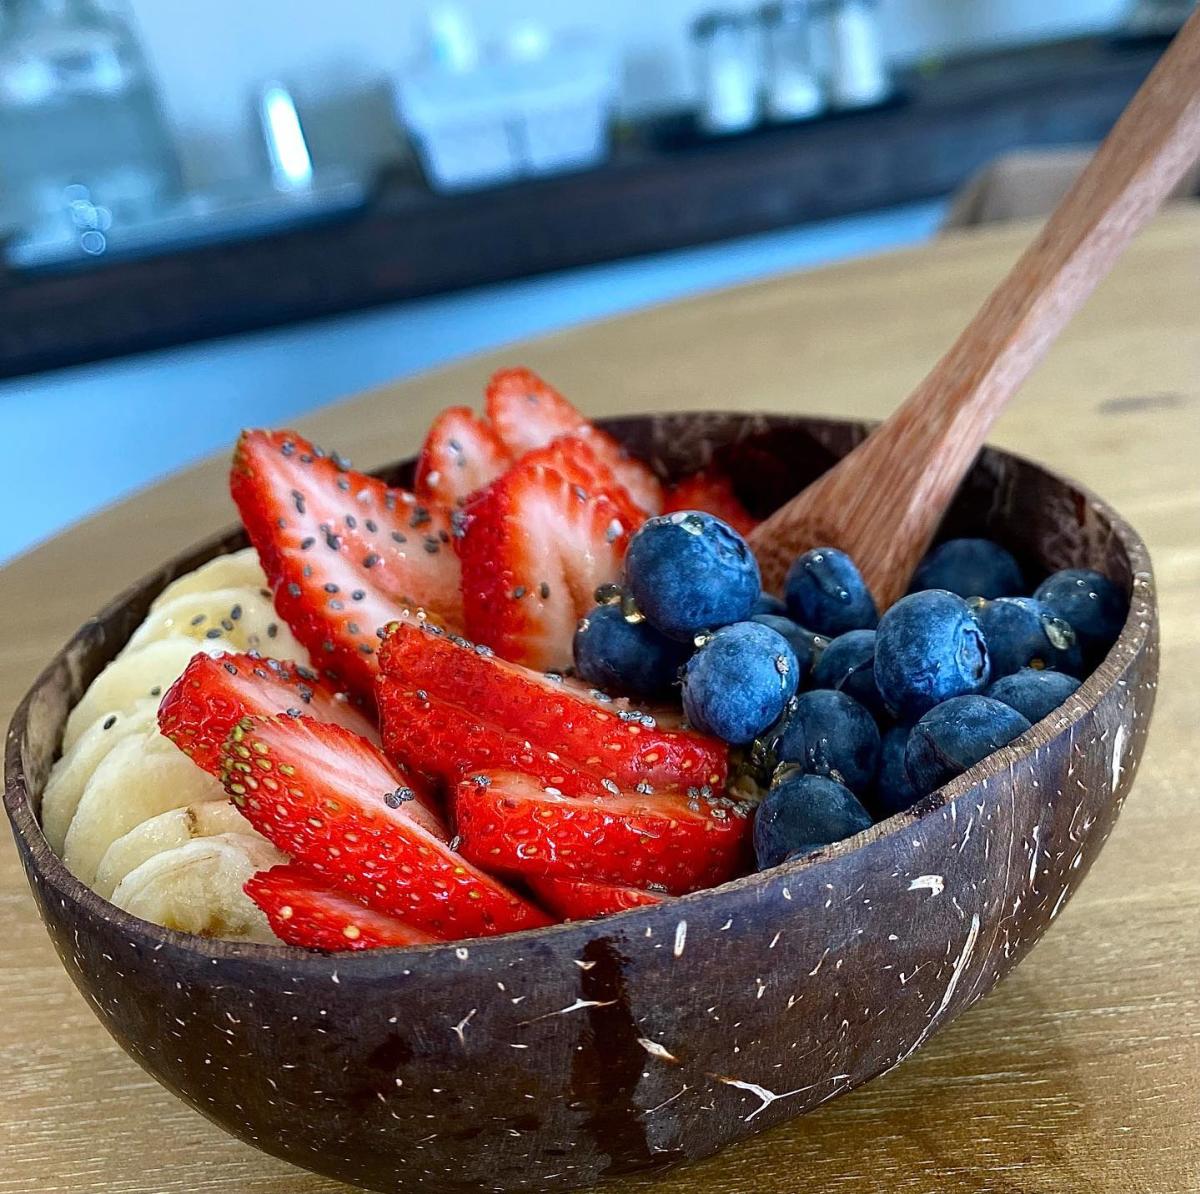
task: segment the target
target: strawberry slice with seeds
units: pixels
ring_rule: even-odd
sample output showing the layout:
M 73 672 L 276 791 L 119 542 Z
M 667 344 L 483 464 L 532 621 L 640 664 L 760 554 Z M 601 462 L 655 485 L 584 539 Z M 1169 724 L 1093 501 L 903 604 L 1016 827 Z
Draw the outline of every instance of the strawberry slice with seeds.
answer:
M 526 454 L 516 465 L 473 498 L 466 508 L 458 549 L 462 564 L 463 607 L 468 634 L 508 658 L 538 668 L 565 668 L 572 663 L 572 640 L 577 620 L 594 604 L 596 587 L 617 580 L 629 537 L 644 519 L 620 486 L 611 489 L 603 483 L 611 475 L 583 442 L 569 437 Z
M 727 474 L 710 470 L 702 470 L 678 482 L 667 491 L 663 513 L 670 513 L 687 510 L 696 510 L 716 515 L 745 537 L 759 523 L 746 509 L 735 493 L 732 481 Z
M 337 723 L 376 743 L 379 739 L 373 724 L 352 704 L 346 693 L 337 692 L 312 670 L 296 664 L 249 654 L 228 654 L 214 657 L 201 653 L 195 656 L 162 699 L 158 712 L 159 730 L 204 770 L 220 775 L 222 745 L 240 720 L 249 715 L 265 716 L 286 714 Z
M 455 789 L 455 810 L 463 854 L 480 866 L 530 879 L 548 877 L 645 888 L 651 883 L 677 895 L 724 882 L 738 872 L 745 860 L 750 823 L 748 806 L 731 799 L 671 793 L 644 795 L 634 792 L 599 798 L 569 798 L 540 784 L 536 778 L 517 772 L 486 771 L 466 776 Z
M 288 717 L 244 719 L 232 732 L 222 752 L 222 782 L 240 810 L 260 832 L 301 865 L 380 912 L 447 939 L 494 934 L 549 923 L 543 913 L 497 881 L 477 870 L 451 847 L 447 829 L 416 780 L 390 762 L 374 745 L 338 724 Z
M 417 497 L 423 502 L 452 509 L 465 503 L 467 498 L 502 474 L 512 462 L 512 456 L 490 425 L 465 406 L 446 408 L 435 420 L 426 437 L 418 459 L 414 487 Z
M 401 622 L 389 627 L 380 650 L 380 706 L 386 750 L 403 750 L 412 710 L 400 710 L 391 697 L 393 693 L 421 694 L 459 709 L 476 721 L 497 728 L 529 747 L 599 778 L 602 792 L 634 787 L 723 790 L 727 774 L 728 746 L 713 737 L 661 724 L 655 715 L 563 678 L 536 672 L 435 628 Z M 475 759 L 471 735 L 461 735 L 456 747 L 462 766 L 477 769 L 497 765 L 489 759 Z M 570 791 L 581 790 L 577 781 L 570 782 Z
M 391 916 L 374 911 L 315 876 L 294 865 L 280 865 L 251 877 L 244 885 L 245 892 L 266 915 L 274 933 L 287 944 L 330 952 L 399 947 L 432 943 L 440 939 Z
M 541 782 L 569 794 L 590 795 L 604 794 L 606 782 L 616 790 L 614 784 L 554 753 L 536 746 L 527 739 L 484 722 L 470 712 L 420 689 L 415 690 L 400 682 L 381 677 L 378 683 L 378 702 L 382 720 L 384 750 L 399 766 L 452 788 L 467 770 L 485 768 L 517 769 L 538 777 Z
M 606 463 L 637 505 L 648 515 L 662 511 L 663 485 L 646 464 L 630 456 L 613 437 L 593 425 L 561 394 L 530 369 L 512 368 L 495 373 L 487 388 L 487 414 L 497 435 L 515 457 L 565 436 L 586 439 L 598 457 Z
M 529 879 L 529 886 L 541 904 L 565 920 L 582 920 L 599 918 L 637 907 L 656 905 L 664 901 L 665 895 L 644 889 L 557 878 Z
M 232 495 L 273 590 L 276 608 L 322 671 L 368 701 L 373 698 L 378 628 L 398 618 L 426 616 L 453 628 L 461 628 L 460 568 L 451 541 L 450 517 L 446 509 L 421 503 L 413 495 L 351 469 L 341 457 L 327 455 L 291 431 L 245 431 L 237 444 L 231 474 Z

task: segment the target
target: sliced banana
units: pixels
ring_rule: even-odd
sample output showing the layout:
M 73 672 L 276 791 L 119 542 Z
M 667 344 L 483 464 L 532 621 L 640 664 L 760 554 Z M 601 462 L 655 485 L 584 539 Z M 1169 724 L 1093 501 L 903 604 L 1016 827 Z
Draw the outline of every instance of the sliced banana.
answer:
M 167 585 L 154 601 L 150 609 L 154 611 L 183 595 L 221 588 L 251 588 L 257 591 L 266 590 L 268 586 L 255 549 L 251 547 L 235 553 L 216 557 Z
M 97 868 L 93 889 L 103 897 L 110 898 L 118 885 L 126 876 L 153 856 L 183 845 L 192 840 L 230 833 L 261 837 L 230 801 L 212 800 L 171 810 L 141 823 L 113 842 L 105 852 Z
M 243 885 L 256 872 L 286 861 L 285 857 L 265 840 L 248 834 L 229 833 L 193 840 L 150 857 L 121 880 L 112 896 L 112 902 L 124 911 L 169 928 L 210 937 L 265 942 L 276 941 L 265 916 L 243 892 Z
M 75 742 L 53 766 L 42 797 L 41 814 L 43 830 L 53 850 L 61 855 L 68 828 L 86 786 L 98 766 L 117 743 L 133 734 L 142 734 L 156 726 L 157 698 L 149 697 L 134 702 L 128 709 L 105 711 L 84 729 Z
M 83 792 L 66 836 L 62 858 L 70 870 L 83 882 L 92 886 L 100 860 L 113 842 L 149 818 L 186 805 L 227 798 L 218 780 L 198 767 L 155 729 L 128 736 L 114 746 L 94 771 Z
M 240 587 L 213 589 L 186 593 L 152 610 L 130 640 L 126 650 L 136 650 L 148 643 L 179 635 L 190 638 L 206 649 L 238 652 L 256 650 L 280 659 L 307 662 L 307 654 L 275 611 L 271 598 L 255 588 Z
M 89 725 L 102 715 L 130 710 L 140 699 L 153 698 L 156 703 L 183 671 L 194 654 L 203 649 L 212 655 L 223 649 L 218 645 L 212 648 L 182 636 L 171 636 L 145 645 L 137 649 L 124 651 L 97 676 L 67 719 L 63 740 L 63 752 L 68 752 Z

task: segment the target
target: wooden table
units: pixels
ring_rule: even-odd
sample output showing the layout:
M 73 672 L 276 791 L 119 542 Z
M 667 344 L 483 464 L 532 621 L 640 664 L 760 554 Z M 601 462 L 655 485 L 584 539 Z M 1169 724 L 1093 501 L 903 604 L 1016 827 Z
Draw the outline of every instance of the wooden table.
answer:
M 1160 583 L 1165 648 L 1156 723 L 1133 799 L 1091 877 L 1029 959 L 1001 987 L 899 1069 L 822 1109 L 691 1168 L 656 1180 L 626 1180 L 608 1190 L 671 1192 L 930 1192 L 1200 1191 L 1200 786 L 1194 761 L 1200 676 L 1200 207 L 1170 211 L 1138 242 L 998 425 L 995 441 L 1042 459 L 1098 489 L 1129 517 L 1151 544 Z M 1027 227 L 955 236 L 925 249 L 728 291 L 555 336 L 331 407 L 301 422 L 304 430 L 368 467 L 410 452 L 437 408 L 475 398 L 489 369 L 514 360 L 539 368 L 592 413 L 716 407 L 882 415 L 920 378 L 1031 234 Z M 61 969 L 39 925 L 9 842 L 0 852 L 0 910 L 4 927 L 0 976 L 0 1192 L 315 1194 L 345 1188 L 287 1167 L 225 1136 L 158 1087 L 110 1042 Z M 156 561 L 232 519 L 221 459 L 208 462 L 84 523 L 0 571 L 0 597 L 8 621 L 0 670 L 0 712 L 6 718 L 37 670 L 82 619 Z M 203 411 L 174 411 L 164 394 L 163 418 L 203 418 Z

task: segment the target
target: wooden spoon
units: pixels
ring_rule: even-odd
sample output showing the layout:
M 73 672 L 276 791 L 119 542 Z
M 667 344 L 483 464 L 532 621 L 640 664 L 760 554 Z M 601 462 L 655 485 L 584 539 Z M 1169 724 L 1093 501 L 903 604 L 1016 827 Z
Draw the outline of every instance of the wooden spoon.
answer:
M 1147 222 L 1200 152 L 1200 12 L 1190 17 L 1044 228 L 934 369 L 895 413 L 850 454 L 755 529 L 749 539 L 762 568 L 764 588 L 778 591 L 790 563 L 802 551 L 827 544 L 852 555 L 882 610 L 903 595 L 948 506 L 999 413 L 1140 228 Z

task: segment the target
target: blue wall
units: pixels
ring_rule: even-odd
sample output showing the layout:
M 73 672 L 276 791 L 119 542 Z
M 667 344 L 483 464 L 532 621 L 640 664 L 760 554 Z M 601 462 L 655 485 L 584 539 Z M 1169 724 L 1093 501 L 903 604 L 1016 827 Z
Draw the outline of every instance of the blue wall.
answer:
M 399 304 L 368 312 L 0 383 L 0 437 L 5 517 L 0 526 L 0 560 L 11 557 L 76 519 L 232 442 L 241 426 L 278 424 L 340 397 L 509 342 L 689 294 L 921 241 L 933 233 L 943 213 L 942 203 L 928 203 L 697 248 Z

